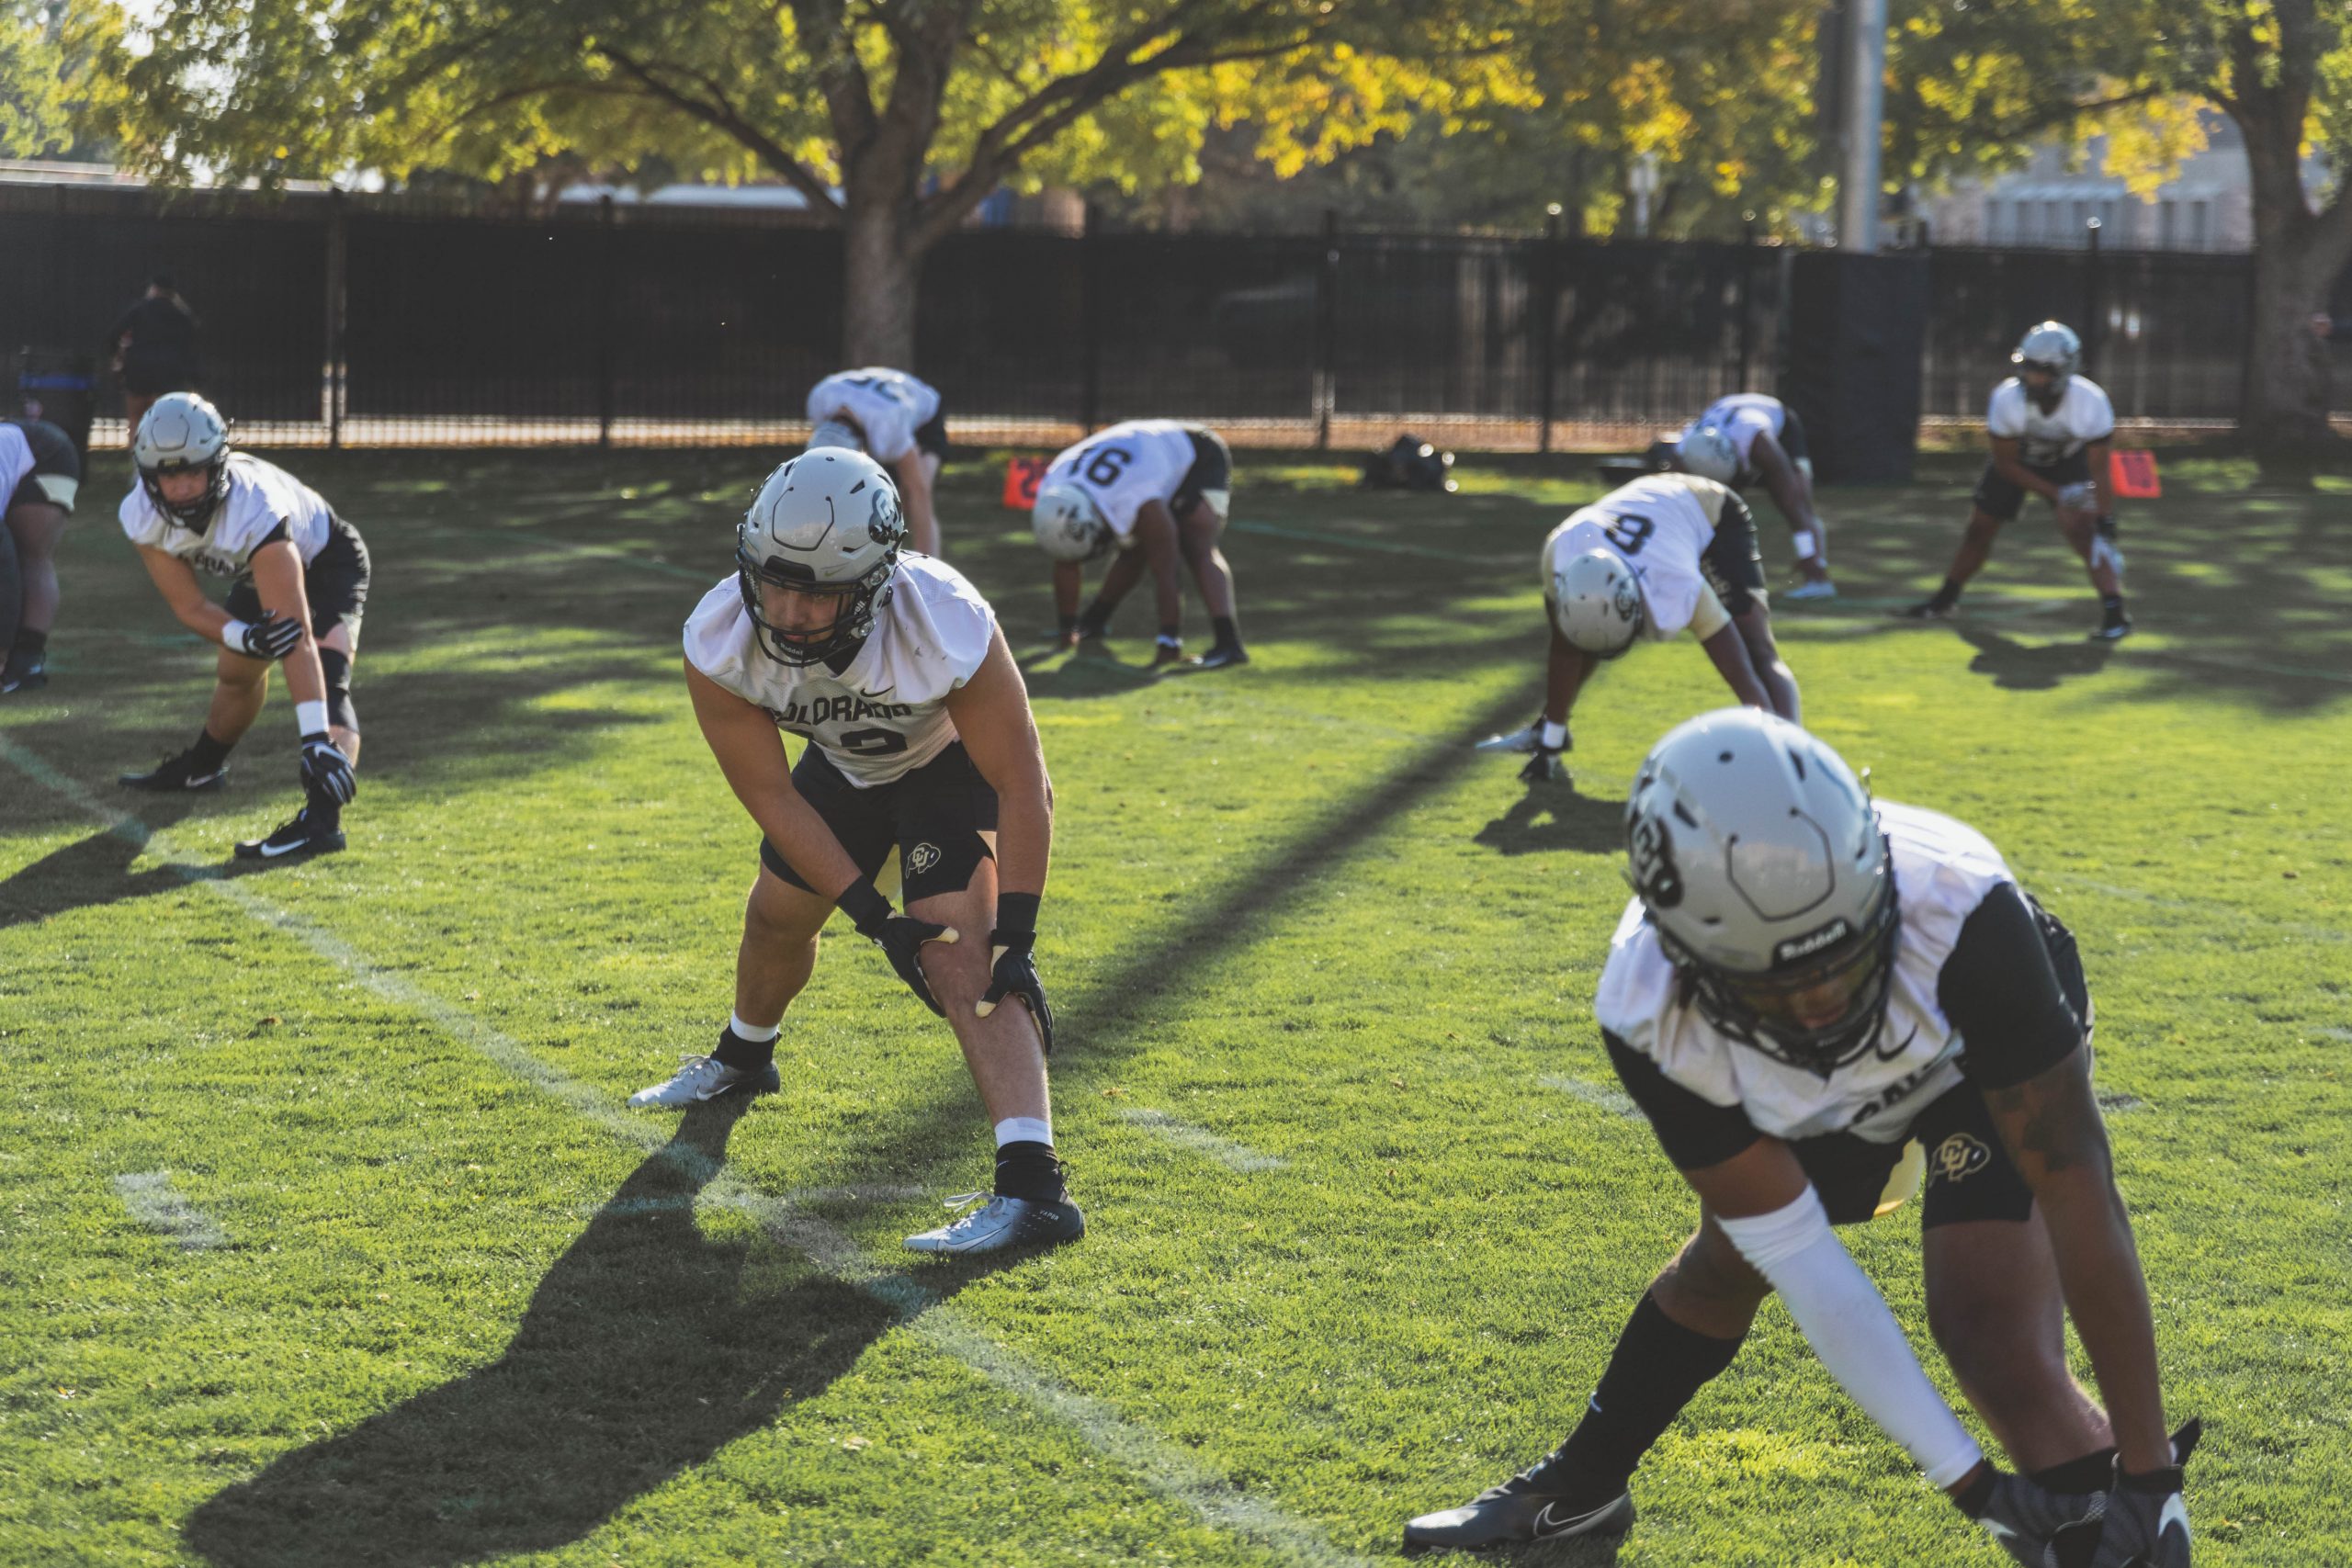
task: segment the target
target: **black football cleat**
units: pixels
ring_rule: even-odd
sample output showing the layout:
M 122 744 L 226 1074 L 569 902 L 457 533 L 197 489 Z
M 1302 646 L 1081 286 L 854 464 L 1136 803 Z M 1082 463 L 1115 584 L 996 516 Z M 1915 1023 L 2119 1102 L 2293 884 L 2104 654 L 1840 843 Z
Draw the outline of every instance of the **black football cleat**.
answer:
M 124 773 L 118 777 L 122 787 L 162 793 L 179 793 L 218 789 L 223 785 L 230 768 L 225 761 L 206 772 L 194 763 L 191 751 L 185 751 L 164 760 L 150 771 Z
M 0 695 L 35 690 L 45 687 L 48 682 L 45 655 L 25 655 L 20 653 L 11 655 L 0 669 Z
M 311 825 L 308 807 L 263 839 L 239 841 L 233 849 L 238 859 L 267 861 L 301 858 L 321 853 L 338 852 L 345 847 L 345 835 L 339 828 L 323 829 Z
M 1916 622 L 1946 621 L 1954 618 L 1955 605 L 1930 599 L 1890 613 L 1894 618 Z
M 2087 635 L 2088 640 L 2109 642 L 2120 641 L 2131 635 L 2134 625 L 2120 608 L 2104 613 L 2101 625 Z
M 1537 1491 L 1524 1473 L 1482 1494 L 1464 1506 L 1412 1518 L 1404 1529 L 1404 1550 L 1408 1554 L 1445 1550 L 1464 1551 L 1583 1536 L 1623 1533 L 1634 1523 L 1634 1512 L 1630 1492 L 1621 1489 L 1609 1495 L 1575 1497 Z

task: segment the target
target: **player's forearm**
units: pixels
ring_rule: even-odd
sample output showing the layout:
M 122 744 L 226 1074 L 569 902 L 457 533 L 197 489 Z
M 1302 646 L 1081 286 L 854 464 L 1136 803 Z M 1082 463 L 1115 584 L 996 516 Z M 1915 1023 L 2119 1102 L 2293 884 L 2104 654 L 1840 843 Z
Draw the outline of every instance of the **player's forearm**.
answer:
M 857 866 L 817 812 L 795 791 L 756 791 L 740 784 L 730 775 L 729 783 L 768 841 L 798 875 L 823 897 L 837 901 L 842 892 L 862 877 Z
M 1996 456 L 1994 460 L 1996 468 L 2002 478 L 2029 492 L 2054 501 L 2061 487 L 2027 468 L 2020 460 Z
M 1066 627 L 1076 620 L 1080 613 L 1083 577 L 1082 564 L 1076 561 L 1057 561 L 1054 564 L 1052 580 L 1057 615 L 1060 623 Z
M 1042 895 L 1047 879 L 1052 838 L 1053 808 L 1050 784 L 1040 766 L 1033 781 L 999 794 L 998 877 L 1000 894 Z
M 1546 667 L 1546 690 L 1544 716 L 1548 723 L 1565 724 L 1581 684 L 1586 666 L 1578 652 L 1554 623 L 1550 629 Z
M 1702 645 L 1724 680 L 1742 705 L 1774 712 L 1775 706 L 1756 669 L 1736 624 L 1727 624 L 1704 639 Z
M 323 704 L 326 698 L 326 684 L 315 643 L 307 636 L 283 659 L 282 665 L 289 695 L 297 704 L 311 703 Z
M 235 620 L 216 604 L 200 597 L 189 603 L 173 603 L 170 606 L 176 619 L 190 631 L 225 647 L 224 631 Z
M 2171 1463 L 2150 1303 L 2127 1213 L 2104 1160 L 2095 1166 L 2084 1166 L 2046 1176 L 2033 1187 L 2058 1262 L 2062 1293 L 2094 1370 L 2125 1470 L 2142 1473 Z

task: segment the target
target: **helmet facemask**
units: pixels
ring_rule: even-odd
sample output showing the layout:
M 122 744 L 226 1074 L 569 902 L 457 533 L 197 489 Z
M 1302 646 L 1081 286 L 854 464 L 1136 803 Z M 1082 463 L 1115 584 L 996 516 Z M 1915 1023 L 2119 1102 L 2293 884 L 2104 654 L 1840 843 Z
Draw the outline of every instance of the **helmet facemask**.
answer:
M 896 549 L 860 578 L 845 583 L 820 583 L 807 565 L 774 556 L 761 562 L 740 542 L 737 556 L 739 586 L 761 650 L 779 663 L 797 668 L 846 660 L 874 631 L 876 597 L 890 576 L 896 562 Z M 831 599 L 839 604 L 834 619 L 823 628 L 803 629 L 781 626 L 763 597 L 763 589 L 780 590 L 813 599 Z
M 1727 1036 L 1779 1061 L 1825 1077 L 1869 1052 L 1883 1029 L 1889 1004 L 1901 917 L 1889 846 L 1879 892 L 1859 930 L 1850 930 L 1816 952 L 1791 955 L 1770 971 L 1751 976 L 1708 964 L 1653 919 L 1661 946 L 1682 976 L 1703 1018 Z M 1820 1022 L 1806 1022 L 1799 1010 L 1807 1000 L 1825 1015 Z
M 228 451 L 225 447 L 205 465 L 170 464 L 139 468 L 141 485 L 153 504 L 171 524 L 202 535 L 228 493 Z M 161 482 L 164 474 L 191 471 L 200 468 L 209 475 L 205 491 L 194 500 L 176 502 L 166 500 Z

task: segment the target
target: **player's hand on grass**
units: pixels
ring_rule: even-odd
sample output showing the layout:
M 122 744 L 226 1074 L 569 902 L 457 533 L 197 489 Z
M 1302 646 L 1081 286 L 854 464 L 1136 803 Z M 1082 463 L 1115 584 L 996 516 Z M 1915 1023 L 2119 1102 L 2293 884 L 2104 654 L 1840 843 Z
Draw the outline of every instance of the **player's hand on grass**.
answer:
M 2143 1475 L 2117 1474 L 2115 1488 L 2100 1499 L 2104 1506 L 2098 1549 L 2090 1561 L 2091 1568 L 2191 1568 L 2191 1531 L 2182 1490 L 2184 1471 L 2177 1463 Z
M 2050 1568 L 2058 1562 L 2080 1562 L 2078 1553 L 2061 1553 L 2058 1543 L 2063 1536 L 2088 1541 L 2101 1500 L 2097 1495 L 2054 1494 L 2027 1477 L 1993 1471 L 1991 1493 L 1973 1517 L 2016 1562 L 2033 1568 Z
M 956 929 L 892 911 L 888 902 L 863 877 L 843 892 L 835 902 L 852 919 L 857 931 L 880 946 L 893 968 L 922 1002 L 934 1013 L 944 1018 L 944 1010 L 933 995 L 918 959 L 922 945 L 933 940 L 952 944 L 960 939 Z

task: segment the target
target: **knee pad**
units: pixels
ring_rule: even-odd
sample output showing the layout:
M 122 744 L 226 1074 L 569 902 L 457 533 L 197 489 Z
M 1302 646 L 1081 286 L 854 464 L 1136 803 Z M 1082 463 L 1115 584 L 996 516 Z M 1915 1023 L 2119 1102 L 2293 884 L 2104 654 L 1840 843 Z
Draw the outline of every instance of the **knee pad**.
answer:
M 356 734 L 359 728 L 349 690 L 350 673 L 350 657 L 338 649 L 320 646 L 317 650 L 326 687 L 326 704 L 330 725 Z

